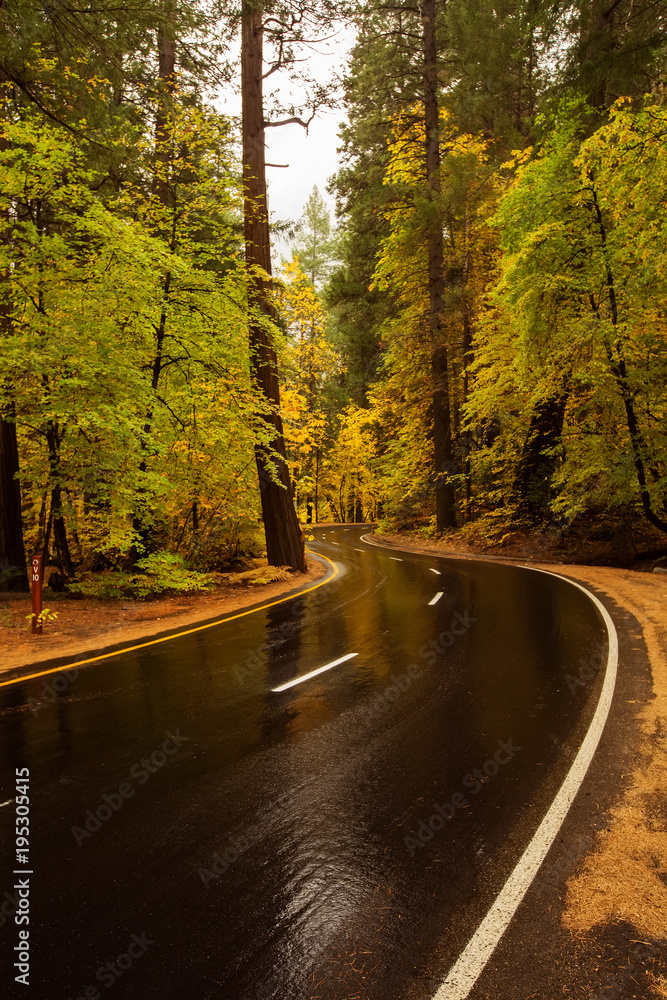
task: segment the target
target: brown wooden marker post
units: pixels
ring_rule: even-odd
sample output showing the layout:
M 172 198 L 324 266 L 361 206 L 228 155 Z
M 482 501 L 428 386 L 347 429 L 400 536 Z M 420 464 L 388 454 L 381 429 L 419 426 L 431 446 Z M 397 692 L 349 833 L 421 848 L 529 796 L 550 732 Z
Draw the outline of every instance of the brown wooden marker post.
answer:
M 31 581 L 32 610 L 33 614 L 32 623 L 32 630 L 33 634 L 42 634 L 43 630 L 41 622 L 38 625 L 38 618 L 42 611 L 42 568 L 43 558 L 41 554 L 37 554 L 32 557 L 30 583 Z

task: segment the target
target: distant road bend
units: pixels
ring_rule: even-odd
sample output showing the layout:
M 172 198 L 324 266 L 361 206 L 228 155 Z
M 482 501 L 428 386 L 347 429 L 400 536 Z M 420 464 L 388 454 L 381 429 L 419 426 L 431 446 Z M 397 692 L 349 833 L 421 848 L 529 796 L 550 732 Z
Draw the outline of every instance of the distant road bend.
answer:
M 586 594 L 558 577 L 518 567 L 389 551 L 365 542 L 363 525 L 315 529 L 311 549 L 334 563 L 338 574 L 328 583 L 255 612 L 83 667 L 52 704 L 35 707 L 44 680 L 36 678 L 0 688 L 2 840 L 6 844 L 1 935 L 7 994 L 58 1000 L 106 996 L 152 1000 L 339 1000 L 402 1000 L 465 997 L 468 987 L 458 960 L 537 831 L 571 768 L 605 694 L 608 631 L 600 613 Z M 30 768 L 30 990 L 14 982 L 14 822 L 15 768 Z M 582 663 L 590 666 L 587 683 L 572 683 Z M 454 966 L 458 985 L 441 986 Z

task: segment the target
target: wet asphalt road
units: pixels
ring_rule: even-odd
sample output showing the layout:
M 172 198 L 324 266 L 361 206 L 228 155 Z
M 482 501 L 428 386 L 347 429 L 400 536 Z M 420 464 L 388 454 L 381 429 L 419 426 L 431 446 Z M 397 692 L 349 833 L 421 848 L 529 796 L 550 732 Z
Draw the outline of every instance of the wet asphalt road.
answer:
M 585 596 L 563 581 L 523 568 L 389 552 L 361 542 L 362 527 L 317 528 L 311 547 L 339 565 L 335 580 L 307 594 L 203 631 L 87 666 L 53 703 L 34 710 L 44 682 L 40 678 L 0 689 L 0 802 L 14 797 L 14 768 L 31 769 L 30 986 L 15 985 L 12 952 L 19 934 L 7 903 L 0 920 L 3 995 L 55 1000 L 84 997 L 251 1000 L 399 1000 L 403 994 L 431 996 L 512 869 L 571 763 L 595 706 L 600 677 L 573 693 L 566 676 L 607 653 L 604 626 Z M 14 802 L 0 808 L 2 900 L 12 898 Z M 272 690 L 352 652 L 357 656 L 282 692 Z

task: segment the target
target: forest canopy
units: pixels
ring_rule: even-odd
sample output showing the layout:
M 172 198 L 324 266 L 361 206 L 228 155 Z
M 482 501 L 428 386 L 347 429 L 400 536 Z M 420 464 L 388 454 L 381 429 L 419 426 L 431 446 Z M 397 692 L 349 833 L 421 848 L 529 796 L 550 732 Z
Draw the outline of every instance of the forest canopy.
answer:
M 168 572 L 188 587 L 265 550 L 271 564 L 303 568 L 301 525 L 318 521 L 378 521 L 386 529 L 496 541 L 512 531 L 638 530 L 660 543 L 667 531 L 667 333 L 665 6 L 640 0 L 569 5 L 423 0 L 419 6 L 282 2 L 234 7 L 170 0 L 82 8 L 9 0 L 0 10 L 0 589 L 27 589 L 26 555 L 39 551 L 73 592 L 110 573 Z M 337 222 L 316 187 L 288 232 L 288 257 L 272 266 L 265 174 L 265 129 L 284 121 L 299 129 L 335 101 L 345 109 L 340 168 L 330 182 Z M 343 80 L 308 78 L 311 42 L 352 24 L 357 35 Z M 260 77 L 276 74 L 305 86 L 303 106 L 266 107 Z M 242 120 L 224 111 L 230 85 L 242 90 Z

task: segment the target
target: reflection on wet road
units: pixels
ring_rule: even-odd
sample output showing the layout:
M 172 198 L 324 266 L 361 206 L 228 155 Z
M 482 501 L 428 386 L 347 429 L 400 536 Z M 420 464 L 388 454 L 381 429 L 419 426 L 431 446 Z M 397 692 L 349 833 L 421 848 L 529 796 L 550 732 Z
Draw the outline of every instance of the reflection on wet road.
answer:
M 361 542 L 361 527 L 317 529 L 311 548 L 339 563 L 339 576 L 326 586 L 234 621 L 85 667 L 54 702 L 35 711 L 27 699 L 40 697 L 41 679 L 0 689 L 1 802 L 13 796 L 14 768 L 31 768 L 31 993 L 16 985 L 15 994 L 50 998 L 94 997 L 112 986 L 118 998 L 269 1000 L 429 997 L 465 943 L 524 847 L 569 765 L 595 705 L 599 677 L 573 690 L 566 677 L 606 652 L 606 631 L 586 597 L 561 580 L 515 567 L 389 553 Z M 12 900 L 14 816 L 11 805 L 0 810 L 4 857 L 0 897 Z M 0 929 L 3 967 L 11 970 L 17 934 L 9 902 Z M 11 985 L 15 973 L 3 972 L 3 984 Z

